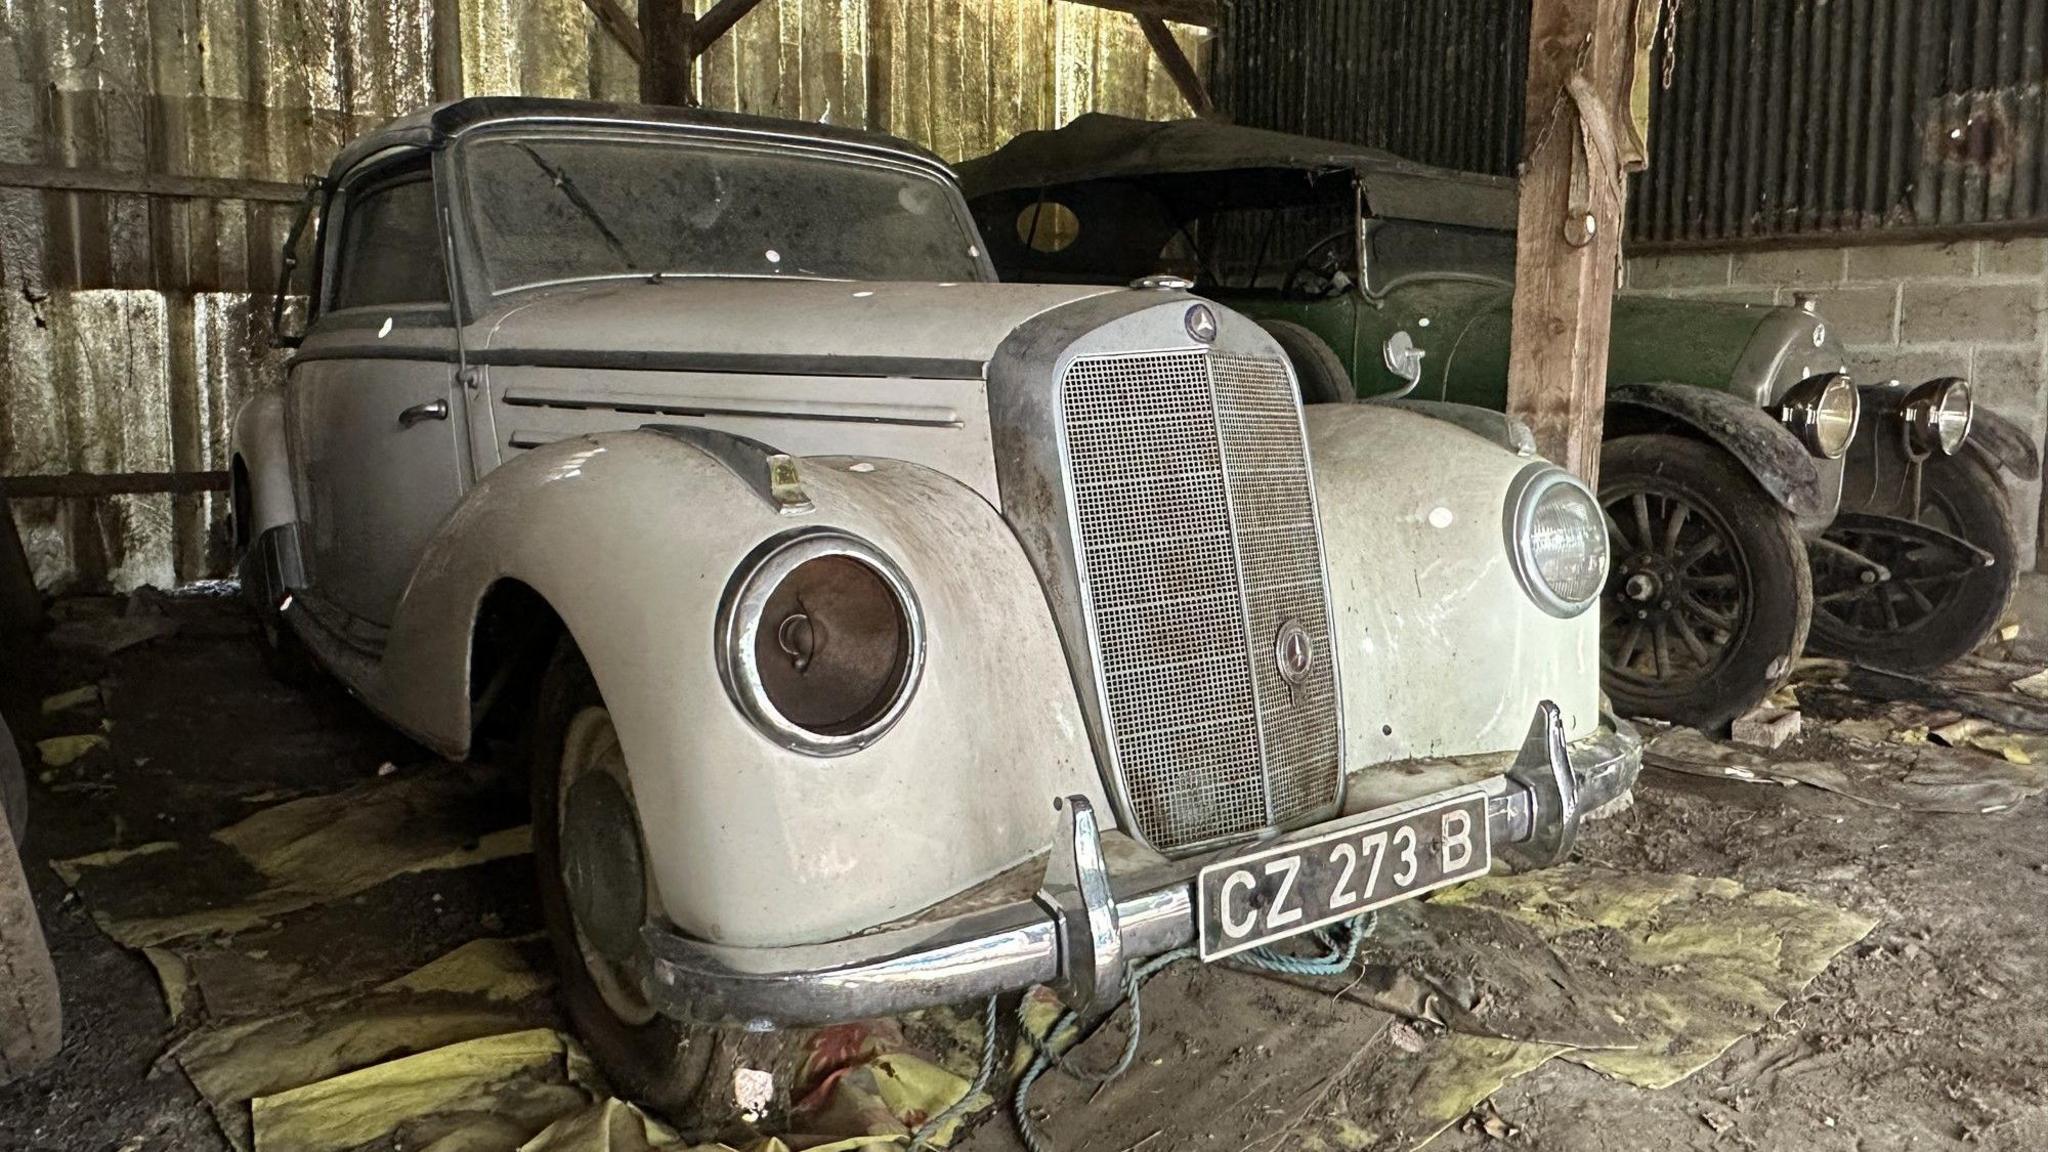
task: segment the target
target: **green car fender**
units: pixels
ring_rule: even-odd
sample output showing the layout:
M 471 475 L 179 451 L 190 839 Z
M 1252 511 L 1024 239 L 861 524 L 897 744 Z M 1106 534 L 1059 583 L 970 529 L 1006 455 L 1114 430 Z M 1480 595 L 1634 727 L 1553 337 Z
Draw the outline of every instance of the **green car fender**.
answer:
M 1696 436 L 1712 442 L 1733 456 L 1775 502 L 1792 514 L 1802 534 L 1818 534 L 1833 517 L 1839 491 L 1796 435 L 1770 414 L 1744 398 L 1691 385 L 1668 383 L 1639 383 L 1609 388 L 1603 435 L 1608 440 L 1630 435 L 1657 432 Z

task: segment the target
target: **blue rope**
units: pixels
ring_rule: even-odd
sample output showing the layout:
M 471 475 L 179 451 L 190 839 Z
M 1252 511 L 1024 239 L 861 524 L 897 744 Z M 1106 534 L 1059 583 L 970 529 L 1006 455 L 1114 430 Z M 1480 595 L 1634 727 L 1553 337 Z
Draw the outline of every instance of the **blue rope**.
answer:
M 1118 1060 L 1107 1071 L 1096 1073 L 1074 1068 L 1065 1057 L 1090 1037 L 1079 1037 L 1055 1051 L 1052 1041 L 1079 1018 L 1071 1009 L 1064 1011 L 1042 1037 L 1028 1028 L 1023 1004 L 1018 1011 L 1019 1029 L 1035 1052 L 1017 1086 L 1011 1103 L 1019 1135 L 1030 1152 L 1052 1152 L 1051 1147 L 1037 1131 L 1028 1110 L 1028 1097 L 1034 1083 L 1053 1067 L 1086 1083 L 1107 1084 L 1122 1075 L 1134 1061 L 1143 1028 L 1140 986 L 1152 976 L 1175 963 L 1198 955 L 1196 947 L 1186 947 L 1162 954 L 1127 970 L 1123 988 L 1131 1016 L 1127 1040 Z M 1377 914 L 1369 912 L 1309 935 L 1325 950 L 1321 955 L 1302 957 L 1277 952 L 1267 946 L 1254 949 L 1222 961 L 1238 968 L 1298 976 L 1336 976 L 1354 966 L 1362 941 L 1377 929 Z
M 984 1018 L 984 1033 L 981 1060 L 976 1077 L 959 1099 L 945 1109 L 931 1117 L 913 1133 L 907 1152 L 917 1152 L 929 1146 L 946 1124 L 962 1116 L 976 1097 L 985 1091 L 994 1074 L 997 1060 L 998 1016 L 998 998 L 992 995 L 987 1000 Z

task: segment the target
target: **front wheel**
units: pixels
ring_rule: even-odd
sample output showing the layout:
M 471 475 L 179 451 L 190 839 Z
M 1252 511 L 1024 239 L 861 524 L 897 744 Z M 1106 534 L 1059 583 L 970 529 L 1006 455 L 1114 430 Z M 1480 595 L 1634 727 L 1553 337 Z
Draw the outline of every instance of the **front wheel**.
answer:
M 1600 499 L 1608 518 L 1615 563 L 1601 603 L 1603 684 L 1620 712 L 1707 728 L 1719 727 L 1757 705 L 1785 682 L 1806 640 L 1814 600 L 1806 550 L 1792 519 L 1728 453 L 1709 443 L 1672 435 L 1648 434 L 1610 440 L 1601 452 Z
M 2018 580 L 2018 550 L 2002 486 L 1990 469 L 1966 457 L 1934 457 L 1923 463 L 1921 521 L 1987 552 L 1993 563 L 1984 567 L 1904 533 L 1886 533 L 1881 522 L 1861 520 L 1855 528 L 1830 527 L 1824 538 L 1888 569 L 1890 580 L 1865 584 L 1860 577 L 1868 570 L 1818 548 L 1813 555 L 1817 599 L 1810 646 L 1815 652 L 1894 672 L 1927 673 L 1954 661 L 1982 644 L 1999 625 Z
M 684 1024 L 658 1013 L 646 989 L 653 957 L 640 932 L 659 906 L 619 735 L 588 665 L 572 642 L 563 641 L 543 678 L 528 736 L 534 854 L 542 914 L 557 959 L 561 998 L 588 1051 L 613 1085 L 692 1131 L 715 1133 L 740 1118 L 732 1087 L 737 1067 L 772 1069 L 779 1090 L 790 1084 L 802 1050 L 797 1033 L 756 1034 Z

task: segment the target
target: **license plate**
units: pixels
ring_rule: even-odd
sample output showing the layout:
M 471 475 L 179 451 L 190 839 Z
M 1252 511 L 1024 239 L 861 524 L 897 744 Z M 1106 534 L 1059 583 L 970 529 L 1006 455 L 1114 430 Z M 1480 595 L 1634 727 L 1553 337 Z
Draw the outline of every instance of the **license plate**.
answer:
M 1492 865 L 1485 794 L 1471 789 L 1369 813 L 1343 827 L 1206 866 L 1198 875 L 1199 953 L 1204 962 L 1286 938 L 1455 883 L 1486 874 Z

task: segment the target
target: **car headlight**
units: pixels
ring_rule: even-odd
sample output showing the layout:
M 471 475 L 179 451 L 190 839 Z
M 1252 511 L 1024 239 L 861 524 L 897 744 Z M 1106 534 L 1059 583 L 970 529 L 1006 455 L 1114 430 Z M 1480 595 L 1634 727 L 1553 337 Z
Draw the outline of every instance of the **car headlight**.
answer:
M 1974 416 L 1974 401 L 1969 384 L 1960 378 L 1946 377 L 1927 381 L 1908 394 L 1902 405 L 1908 453 L 1915 459 L 1925 459 L 1938 451 L 1944 455 L 1952 455 L 1960 449 L 1970 430 Z
M 1563 470 L 1547 463 L 1530 466 L 1514 482 L 1507 504 L 1508 545 L 1518 577 L 1533 600 L 1549 614 L 1564 618 L 1578 616 L 1595 603 L 1605 585 L 1609 563 L 1609 543 L 1604 515 L 1595 496 L 1580 481 Z
M 717 636 L 719 664 L 729 695 L 744 714 L 770 738 L 792 749 L 819 756 L 845 755 L 873 743 L 900 717 L 914 691 L 924 660 L 924 630 L 919 606 L 905 577 L 888 558 L 867 542 L 840 532 L 820 529 L 777 537 L 755 552 L 737 572 L 722 603 Z
M 1843 373 L 1827 373 L 1802 380 L 1787 391 L 1780 403 L 1779 418 L 1797 434 L 1810 453 L 1828 459 L 1841 458 L 1853 440 L 1861 416 L 1861 397 L 1850 378 Z

